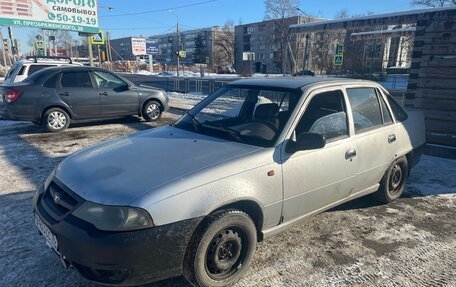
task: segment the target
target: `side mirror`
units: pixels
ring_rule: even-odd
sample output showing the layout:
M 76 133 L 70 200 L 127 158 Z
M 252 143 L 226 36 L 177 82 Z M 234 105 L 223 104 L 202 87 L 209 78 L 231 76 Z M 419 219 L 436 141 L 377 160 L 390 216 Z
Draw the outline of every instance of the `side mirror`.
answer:
M 326 144 L 326 140 L 325 139 L 321 134 L 315 133 L 302 133 L 298 138 L 296 142 L 294 141 L 290 141 L 287 143 L 286 150 L 287 153 L 294 153 L 298 151 L 306 150 L 310 150 L 323 148 Z
M 131 89 L 131 85 L 126 83 L 123 85 L 121 85 L 115 88 L 114 87 L 114 91 L 118 92 L 122 92 L 127 91 Z

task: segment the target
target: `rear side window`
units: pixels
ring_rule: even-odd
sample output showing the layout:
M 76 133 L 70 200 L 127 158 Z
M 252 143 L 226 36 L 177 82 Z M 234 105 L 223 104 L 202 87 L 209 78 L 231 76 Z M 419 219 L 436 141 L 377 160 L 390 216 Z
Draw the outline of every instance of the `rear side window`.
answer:
M 384 99 L 380 92 L 377 89 L 378 96 L 380 103 L 382 112 L 383 122 L 385 125 L 393 122 L 391 115 L 388 109 Z
M 405 111 L 395 99 L 389 94 L 387 94 L 387 98 L 393 113 L 395 117 L 396 121 L 402 122 L 406 120 L 407 120 L 408 116 L 406 112 Z
M 28 76 L 29 76 L 36 72 L 45 68 L 51 67 L 55 67 L 55 65 L 30 65 L 29 68 L 28 72 Z
M 373 128 L 382 125 L 382 116 L 379 102 L 374 88 L 351 88 L 347 90 L 347 94 L 351 105 L 353 118 L 355 127 L 355 132 L 359 133 Z
M 18 75 L 24 75 L 25 69 L 26 66 L 22 66 L 18 73 Z
M 57 87 L 57 83 L 59 79 L 61 74 L 59 73 L 58 73 L 54 75 L 47 80 L 46 81 L 43 85 L 44 87 L 51 88 L 55 88 Z
M 64 88 L 93 88 L 92 83 L 88 72 L 86 71 L 82 71 L 78 72 L 65 72 L 62 74 L 61 81 L 61 86 Z

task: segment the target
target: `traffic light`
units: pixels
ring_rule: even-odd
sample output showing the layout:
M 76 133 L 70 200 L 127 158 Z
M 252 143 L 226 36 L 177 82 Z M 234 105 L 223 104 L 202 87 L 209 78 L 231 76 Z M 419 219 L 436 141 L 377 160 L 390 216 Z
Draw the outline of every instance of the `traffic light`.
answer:
M 3 44 L 5 52 L 9 52 L 9 40 L 7 39 L 3 39 Z
M 380 57 L 382 54 L 382 44 L 380 43 L 378 43 L 375 45 L 374 52 L 375 57 Z
M 10 39 L 13 39 L 13 33 L 12 28 L 10 25 L 8 28 L 8 34 Z

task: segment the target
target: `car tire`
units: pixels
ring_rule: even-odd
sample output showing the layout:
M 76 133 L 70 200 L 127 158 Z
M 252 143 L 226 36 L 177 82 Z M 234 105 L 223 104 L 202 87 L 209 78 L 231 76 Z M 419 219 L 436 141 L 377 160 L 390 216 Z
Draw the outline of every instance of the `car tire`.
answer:
M 408 163 L 406 157 L 400 157 L 393 162 L 387 170 L 384 175 L 380 182 L 380 186 L 378 192 L 374 193 L 374 197 L 380 201 L 386 203 L 392 202 L 400 197 L 404 191 L 409 172 Z
M 142 111 L 142 115 L 145 120 L 151 122 L 159 120 L 161 117 L 163 109 L 162 105 L 158 102 L 153 100 L 148 100 L 144 105 Z
M 249 215 L 239 210 L 230 209 L 228 210 L 222 210 L 209 215 L 203 223 L 203 227 L 198 231 L 195 238 L 187 250 L 186 263 L 184 266 L 184 277 L 194 286 L 204 287 L 209 286 L 217 287 L 224 286 L 231 286 L 238 282 L 247 271 L 255 252 L 257 240 L 256 227 Z
M 45 129 L 49 132 L 60 132 L 64 130 L 69 126 L 70 122 L 70 118 L 68 114 L 63 109 L 57 108 L 51 108 L 44 113 L 42 120 L 42 124 Z

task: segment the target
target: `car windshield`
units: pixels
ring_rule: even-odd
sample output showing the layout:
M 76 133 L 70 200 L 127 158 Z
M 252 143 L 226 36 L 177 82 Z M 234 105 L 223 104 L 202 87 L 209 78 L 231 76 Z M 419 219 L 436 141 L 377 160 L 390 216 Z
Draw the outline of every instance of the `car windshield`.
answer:
M 300 93 L 295 90 L 276 89 L 257 87 L 227 86 L 220 89 L 213 94 L 209 96 L 184 115 L 175 125 L 178 128 L 189 130 L 198 133 L 229 140 L 258 146 L 267 147 L 273 146 L 276 140 L 288 120 L 291 113 L 298 100 Z

